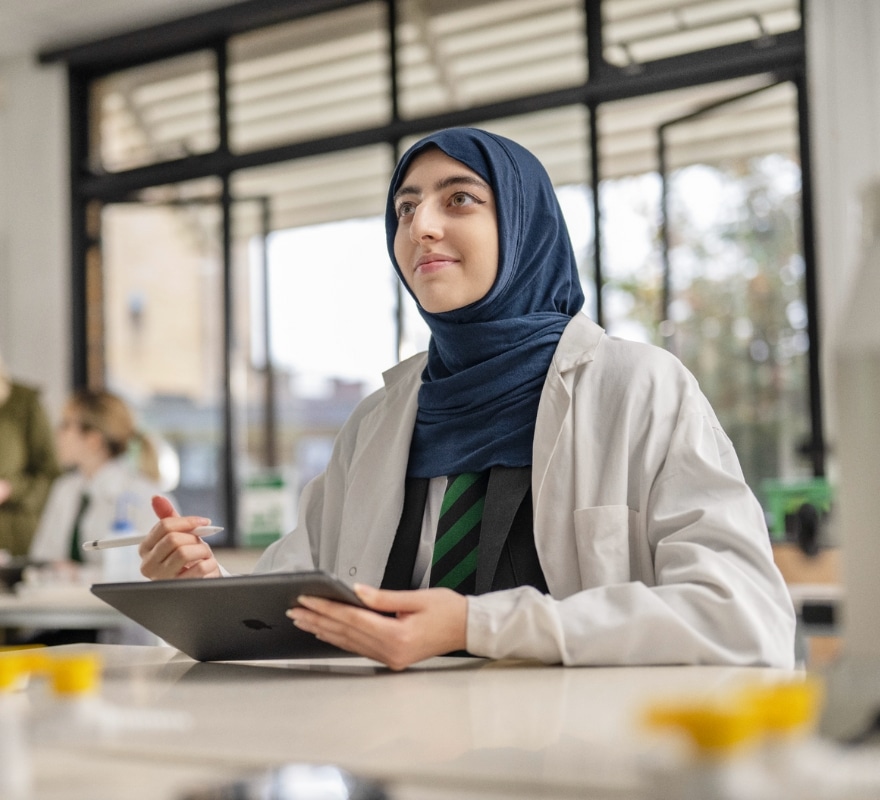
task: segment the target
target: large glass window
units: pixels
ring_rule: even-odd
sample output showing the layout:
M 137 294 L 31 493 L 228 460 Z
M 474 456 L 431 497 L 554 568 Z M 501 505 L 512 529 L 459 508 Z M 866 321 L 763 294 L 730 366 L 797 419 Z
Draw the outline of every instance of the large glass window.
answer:
M 235 316 L 237 328 L 235 399 L 241 421 L 240 476 L 245 483 L 266 470 L 281 470 L 297 497 L 303 485 L 325 467 L 334 437 L 359 400 L 381 385 L 381 373 L 396 362 L 396 279 L 386 256 L 382 208 L 393 156 L 389 147 L 377 146 L 280 165 L 238 172 L 233 179 L 236 267 Z
M 615 135 L 626 131 L 634 141 L 639 134 L 652 143 L 640 173 L 628 167 L 621 176 L 608 175 L 601 186 L 608 260 L 604 288 L 609 332 L 665 345 L 677 353 L 696 376 L 735 445 L 748 480 L 757 490 L 767 478 L 807 476 L 811 465 L 798 455 L 809 434 L 809 407 L 806 401 L 808 336 L 800 216 L 800 166 L 798 158 L 795 93 L 790 83 L 768 86 L 751 80 L 724 83 L 604 106 L 600 115 L 604 142 L 615 148 Z
M 822 473 L 817 350 L 809 309 L 814 308 L 808 194 L 802 191 L 804 49 L 799 0 L 476 0 L 317 0 L 279 5 L 268 18 L 252 3 L 232 4 L 223 16 L 194 17 L 126 58 L 96 42 L 93 55 L 78 53 L 70 68 L 72 97 L 84 97 L 88 108 L 71 107 L 75 166 L 72 188 L 76 334 L 87 342 L 74 366 L 78 382 L 108 383 L 126 395 L 180 456 L 180 505 L 224 522 L 240 543 L 258 540 L 240 533 L 261 513 L 254 498 L 277 479 L 291 497 L 325 464 L 333 438 L 357 401 L 379 385 L 385 367 L 428 346 L 428 330 L 389 265 L 382 228 L 385 193 L 396 155 L 424 133 L 452 125 L 478 125 L 510 137 L 535 152 L 551 175 L 568 223 L 587 296 L 586 311 L 612 334 L 656 343 L 674 350 L 695 373 L 740 453 L 748 480 L 759 493 L 763 479 Z

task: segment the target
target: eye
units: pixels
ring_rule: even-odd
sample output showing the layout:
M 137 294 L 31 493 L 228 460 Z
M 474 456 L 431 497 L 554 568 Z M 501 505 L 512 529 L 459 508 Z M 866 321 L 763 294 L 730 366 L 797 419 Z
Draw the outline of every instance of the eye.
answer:
M 415 204 L 411 201 L 403 201 L 398 204 L 396 211 L 397 219 L 402 219 L 403 217 L 410 216 L 415 212 Z
M 450 205 L 457 207 L 464 207 L 472 204 L 481 203 L 476 197 L 466 192 L 455 192 L 450 199 Z

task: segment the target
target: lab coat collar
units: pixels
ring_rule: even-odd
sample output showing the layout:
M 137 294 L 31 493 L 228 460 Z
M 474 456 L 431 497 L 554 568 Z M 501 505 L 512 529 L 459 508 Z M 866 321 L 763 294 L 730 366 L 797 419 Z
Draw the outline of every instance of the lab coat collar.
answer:
M 553 364 L 558 372 L 562 374 L 594 359 L 596 351 L 605 331 L 582 312 L 578 312 L 565 328 L 554 355 Z
M 397 385 L 402 381 L 410 382 L 414 374 L 417 376 L 420 384 L 421 380 L 421 373 L 427 359 L 427 352 L 420 352 L 386 370 L 383 375 L 386 392 L 392 392 Z

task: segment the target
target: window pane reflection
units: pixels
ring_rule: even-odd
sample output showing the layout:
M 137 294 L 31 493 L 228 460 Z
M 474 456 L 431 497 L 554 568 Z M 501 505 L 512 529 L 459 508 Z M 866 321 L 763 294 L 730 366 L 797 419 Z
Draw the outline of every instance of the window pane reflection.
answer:
M 214 150 L 218 144 L 216 60 L 212 52 L 203 51 L 114 73 L 91 84 L 91 102 L 94 109 L 90 160 L 94 171 L 119 171 Z
M 245 488 L 266 473 L 277 473 L 289 487 L 288 496 L 296 498 L 305 484 L 325 467 L 336 434 L 359 400 L 381 385 L 381 373 L 396 362 L 396 278 L 387 256 L 384 231 L 384 199 L 391 168 L 391 150 L 383 145 L 234 175 L 236 353 L 234 359 L 234 398 L 240 431 L 240 474 Z
M 426 2 L 422 0 L 404 0 L 399 4 L 398 53 L 401 114 L 406 117 L 415 117 L 584 83 L 587 73 L 583 3 L 578 0 L 544 0 L 540 3 L 505 0 Z
M 180 464 L 179 484 L 172 490 L 182 512 L 209 516 L 217 525 L 226 526 L 224 504 L 221 497 L 222 471 L 222 273 L 219 240 L 220 209 L 211 198 L 218 195 L 217 181 L 156 188 L 142 194 L 142 203 L 105 206 L 102 217 L 102 241 L 104 260 L 107 385 L 132 403 L 148 432 L 172 447 Z
M 800 28 L 800 0 L 693 0 L 683 3 L 678 0 L 602 0 L 604 42 L 604 56 L 610 63 L 624 67 L 743 41 L 757 40 Z
M 809 412 L 805 393 L 808 345 L 800 232 L 800 169 L 797 159 L 796 102 L 791 84 L 758 87 L 749 79 L 604 106 L 599 121 L 609 155 L 604 164 L 625 167 L 602 183 L 607 281 L 603 293 L 607 327 L 611 334 L 668 345 L 693 371 L 735 445 L 750 485 L 759 495 L 764 479 L 805 477 L 811 466 L 798 454 L 809 432 Z M 641 151 L 634 144 L 657 135 L 663 125 L 668 169 L 669 305 L 664 313 L 661 182 L 656 160 L 639 174 L 629 174 Z
M 390 120 L 391 102 L 388 86 L 388 66 L 385 4 L 373 2 L 309 17 L 233 38 L 230 42 L 229 90 L 230 136 L 233 149 L 242 152 L 283 143 L 381 124 Z

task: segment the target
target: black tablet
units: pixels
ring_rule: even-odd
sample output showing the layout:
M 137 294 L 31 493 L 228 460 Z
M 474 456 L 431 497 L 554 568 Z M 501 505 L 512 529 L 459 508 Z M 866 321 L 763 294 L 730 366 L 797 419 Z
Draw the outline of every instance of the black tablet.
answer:
M 188 656 L 199 661 L 222 661 L 309 658 L 352 655 L 295 627 L 284 611 L 298 604 L 296 599 L 302 595 L 320 596 L 363 607 L 362 603 L 350 587 L 337 578 L 323 571 L 279 572 L 210 579 L 190 579 L 93 584 L 92 593 Z

